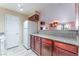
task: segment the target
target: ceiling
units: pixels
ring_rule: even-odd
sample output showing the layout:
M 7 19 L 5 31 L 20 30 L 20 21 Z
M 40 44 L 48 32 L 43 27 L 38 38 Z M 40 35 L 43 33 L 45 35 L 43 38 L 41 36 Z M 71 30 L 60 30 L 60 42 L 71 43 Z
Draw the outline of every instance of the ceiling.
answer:
M 59 3 L 23 3 L 23 11 L 21 11 L 19 10 L 17 4 L 19 3 L 0 3 L 0 7 L 6 8 L 12 10 L 26 15 L 30 15 L 36 11 L 39 11 L 41 15 L 41 19 L 44 20 L 48 20 L 46 21 L 53 20 L 53 18 L 59 18 L 61 22 L 62 22 L 67 21 L 65 22 L 72 21 L 75 19 L 75 7 L 73 6 L 76 6 L 72 3 L 61 3 L 63 4 Z M 63 21 L 61 21 L 61 20 L 62 20 Z
M 20 4 L 18 3 L 0 3 L 0 7 L 2 7 L 15 11 L 20 12 L 20 13 L 28 15 L 36 11 L 38 11 L 43 7 L 50 5 L 51 4 L 46 4 L 34 3 L 23 3 L 23 9 L 25 10 L 21 11 L 17 11 L 19 10 L 17 4 Z

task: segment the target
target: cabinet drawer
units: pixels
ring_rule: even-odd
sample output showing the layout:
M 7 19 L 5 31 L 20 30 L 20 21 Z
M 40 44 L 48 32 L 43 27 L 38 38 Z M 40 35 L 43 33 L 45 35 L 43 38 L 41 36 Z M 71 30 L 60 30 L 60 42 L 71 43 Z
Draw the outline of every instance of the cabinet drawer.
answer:
M 75 53 L 77 53 L 77 47 L 72 45 L 67 44 L 58 42 L 53 43 L 56 44 L 54 45 L 65 50 Z
M 48 39 L 44 38 L 42 38 L 42 41 L 43 43 L 52 44 L 52 41 Z

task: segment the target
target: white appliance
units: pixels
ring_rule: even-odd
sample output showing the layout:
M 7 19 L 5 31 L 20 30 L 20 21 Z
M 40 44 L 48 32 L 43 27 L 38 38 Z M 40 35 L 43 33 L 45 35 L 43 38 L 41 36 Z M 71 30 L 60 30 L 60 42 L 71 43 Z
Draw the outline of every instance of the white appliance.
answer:
M 37 22 L 27 20 L 27 21 L 24 22 L 24 36 L 23 45 L 28 49 L 30 49 L 30 34 L 37 33 Z

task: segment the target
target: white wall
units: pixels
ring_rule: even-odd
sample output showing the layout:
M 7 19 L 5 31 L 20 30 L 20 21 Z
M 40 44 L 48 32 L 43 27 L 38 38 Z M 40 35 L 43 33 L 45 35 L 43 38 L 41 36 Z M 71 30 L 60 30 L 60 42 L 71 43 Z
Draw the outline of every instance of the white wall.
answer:
M 58 18 L 62 24 L 62 22 L 67 22 L 75 20 L 75 4 L 71 3 L 67 4 L 69 3 L 65 3 L 61 4 L 62 3 L 58 4 L 49 4 L 48 6 L 44 6 L 41 10 L 41 20 L 48 21 L 46 22 L 51 21 L 55 18 Z
M 20 20 L 20 25 L 19 23 L 20 29 L 19 27 L 20 33 L 20 37 L 19 35 L 20 41 L 20 45 L 22 43 L 23 39 L 23 23 L 26 19 L 27 21 L 27 16 L 26 16 L 23 14 L 17 13 L 19 12 L 14 12 L 14 11 L 3 8 L 0 7 L 0 32 L 4 32 L 5 28 L 4 24 L 5 26 L 4 22 L 5 24 L 5 19 L 4 21 L 5 17 L 5 14 L 10 14 L 16 16 L 18 16 Z
M 4 32 L 4 14 L 0 13 L 0 32 Z

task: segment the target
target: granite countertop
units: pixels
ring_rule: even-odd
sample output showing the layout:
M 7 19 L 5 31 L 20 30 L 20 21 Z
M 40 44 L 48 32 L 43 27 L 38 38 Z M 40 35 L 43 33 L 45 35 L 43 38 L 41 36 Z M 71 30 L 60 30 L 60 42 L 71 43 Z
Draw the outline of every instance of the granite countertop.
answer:
M 50 39 L 51 40 L 57 41 L 69 44 L 75 45 L 79 47 L 79 43 L 76 38 L 77 37 L 73 38 L 66 38 L 58 36 L 49 35 L 45 34 L 31 34 L 33 35 L 41 37 Z

